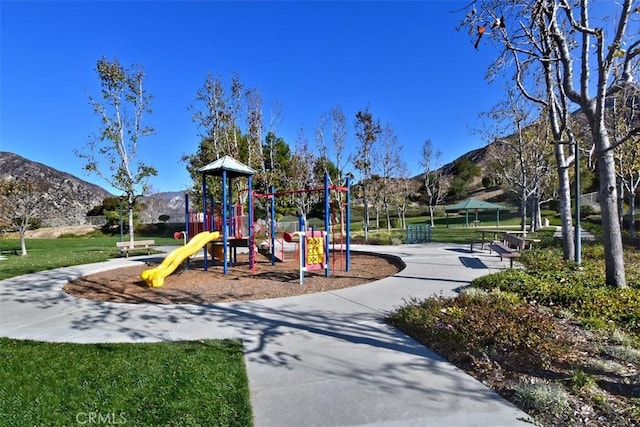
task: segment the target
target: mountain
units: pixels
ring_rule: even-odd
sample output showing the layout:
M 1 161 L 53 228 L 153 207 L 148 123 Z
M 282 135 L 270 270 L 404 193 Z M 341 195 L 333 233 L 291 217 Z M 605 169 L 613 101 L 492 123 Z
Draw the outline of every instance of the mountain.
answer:
M 145 209 L 142 215 L 142 221 L 146 223 L 153 223 L 158 222 L 160 215 L 169 215 L 169 222 L 184 222 L 185 218 L 185 191 L 174 191 L 172 192 L 162 192 L 140 198 L 140 201 L 145 205 Z
M 49 189 L 43 196 L 38 216 L 42 221 L 42 225 L 51 227 L 77 225 L 84 225 L 86 213 L 93 207 L 102 203 L 103 199 L 112 196 L 109 192 L 97 185 L 89 183 L 70 174 L 27 159 L 13 153 L 0 151 L 0 179 L 9 177 L 20 178 L 26 178 L 45 182 L 49 185 Z

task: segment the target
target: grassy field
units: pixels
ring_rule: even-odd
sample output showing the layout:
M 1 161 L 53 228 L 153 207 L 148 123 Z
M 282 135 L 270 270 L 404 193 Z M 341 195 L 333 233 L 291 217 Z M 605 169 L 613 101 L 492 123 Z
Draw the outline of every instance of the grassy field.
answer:
M 20 241 L 16 239 L 0 239 L 0 253 L 8 259 L 0 261 L 0 280 L 19 275 L 56 268 L 104 261 L 113 258 L 122 256 L 115 245 L 119 237 L 71 237 L 51 239 L 27 239 L 27 246 L 28 256 L 24 257 L 15 254 L 20 254 Z M 175 245 L 181 243 L 172 238 L 160 237 L 154 239 L 157 245 Z M 146 250 L 134 251 L 133 254 L 145 254 Z
M 241 344 L 230 340 L 143 344 L 66 344 L 23 341 L 0 338 L 0 425 L 5 426 L 124 425 L 203 426 L 251 426 L 252 418 L 247 380 Z

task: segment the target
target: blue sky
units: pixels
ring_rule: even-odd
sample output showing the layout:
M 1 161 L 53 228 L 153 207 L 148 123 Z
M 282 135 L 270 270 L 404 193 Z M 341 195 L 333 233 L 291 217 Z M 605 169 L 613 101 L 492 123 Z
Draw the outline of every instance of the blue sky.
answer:
M 412 174 L 420 173 L 419 159 L 423 140 L 430 139 L 446 163 L 486 143 L 469 129 L 480 127 L 478 114 L 493 107 L 502 97 L 502 88 L 483 79 L 495 51 L 473 48 L 473 37 L 454 30 L 463 13 L 450 13 L 467 3 L 452 1 L 376 2 L 331 2 L 105 1 L 4 1 L 0 1 L 0 124 L 0 151 L 13 152 L 112 189 L 97 177 L 84 174 L 81 161 L 72 151 L 83 147 L 99 123 L 88 102 L 89 95 L 99 96 L 99 83 L 94 64 L 101 57 L 116 58 L 123 65 L 141 64 L 146 74 L 146 88 L 152 96 L 152 114 L 146 118 L 157 132 L 141 141 L 140 159 L 158 168 L 159 176 L 150 181 L 156 191 L 184 190 L 191 183 L 180 158 L 197 150 L 198 129 L 189 110 L 209 71 L 228 82 L 234 72 L 246 86 L 260 89 L 266 121 L 269 117 L 269 106 L 277 99 L 282 105 L 282 122 L 277 132 L 293 147 L 300 127 L 312 143 L 319 118 L 337 104 L 341 105 L 349 122 L 348 144 L 355 145 L 354 127 L 355 113 L 367 106 L 382 125 L 390 124 L 403 147 L 402 154 Z

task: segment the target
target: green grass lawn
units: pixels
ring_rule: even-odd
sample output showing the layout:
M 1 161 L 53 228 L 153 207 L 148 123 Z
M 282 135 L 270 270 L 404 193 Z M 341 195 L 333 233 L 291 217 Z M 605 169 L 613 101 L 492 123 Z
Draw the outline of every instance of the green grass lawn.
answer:
M 15 250 L 20 255 L 20 239 L 0 239 L 0 250 L 7 259 L 0 261 L 0 280 L 19 275 L 62 267 L 105 261 L 109 259 L 122 256 L 114 244 L 119 241 L 119 237 L 67 237 L 69 238 L 46 239 L 27 239 L 26 243 L 28 256 L 24 257 L 11 254 Z M 172 238 L 161 237 L 153 239 L 157 245 L 174 245 L 182 243 Z M 132 254 L 146 254 L 146 249 L 133 251 Z
M 143 344 L 66 344 L 23 341 L 0 338 L 0 426 L 107 425 L 220 426 L 252 426 L 252 414 L 249 399 L 248 384 L 241 345 L 237 340 L 209 340 L 186 342 Z

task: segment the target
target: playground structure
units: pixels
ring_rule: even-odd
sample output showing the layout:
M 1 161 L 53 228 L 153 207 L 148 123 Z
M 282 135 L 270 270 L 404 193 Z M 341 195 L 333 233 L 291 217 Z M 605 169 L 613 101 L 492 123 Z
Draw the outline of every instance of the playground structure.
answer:
M 273 266 L 278 259 L 276 247 L 277 239 L 281 250 L 280 261 L 284 261 L 284 243 L 291 241 L 298 245 L 298 257 L 302 284 L 304 271 L 310 271 L 320 265 L 325 271 L 325 276 L 329 277 L 330 242 L 333 244 L 334 268 L 336 260 L 336 254 L 340 254 L 340 268 L 344 257 L 344 271 L 350 271 L 350 215 L 349 202 L 350 192 L 348 178 L 345 187 L 330 185 L 328 175 L 325 174 L 324 187 L 300 190 L 291 190 L 278 192 L 272 187 L 269 193 L 257 193 L 252 190 L 252 178 L 256 171 L 227 155 L 197 170 L 202 174 L 202 212 L 191 212 L 189 208 L 189 197 L 185 194 L 185 225 L 184 238 L 187 246 L 203 232 L 218 232 L 218 238 L 209 240 L 199 248 L 203 249 L 204 271 L 208 271 L 209 255 L 223 264 L 223 273 L 228 275 L 228 267 L 237 262 L 237 248 L 247 247 L 249 251 L 249 267 L 254 272 L 257 252 L 270 257 Z M 277 196 L 306 192 L 324 192 L 324 231 L 301 230 L 295 233 L 281 233 L 277 238 L 275 214 L 275 201 Z M 254 202 L 257 197 L 269 201 L 268 218 L 266 222 L 266 242 L 257 242 L 256 234 L 262 228 L 254 218 Z M 216 207 L 212 198 L 208 200 L 207 193 L 207 176 L 219 176 L 222 181 L 222 199 L 220 205 Z M 240 201 L 233 203 L 233 179 L 243 177 L 247 179 L 246 214 L 245 207 Z M 330 191 L 341 191 L 346 193 L 346 202 L 342 207 L 330 202 Z M 340 222 L 334 211 L 333 216 L 331 206 L 340 211 Z M 309 252 L 314 253 L 311 257 L 313 267 L 308 267 Z M 322 248 L 322 262 L 315 262 L 319 260 L 318 247 Z M 313 246 L 310 252 L 309 245 L 310 241 Z M 307 231 L 312 233 L 307 237 Z

